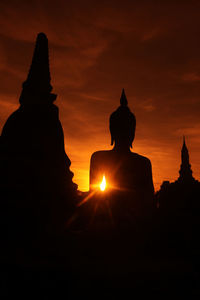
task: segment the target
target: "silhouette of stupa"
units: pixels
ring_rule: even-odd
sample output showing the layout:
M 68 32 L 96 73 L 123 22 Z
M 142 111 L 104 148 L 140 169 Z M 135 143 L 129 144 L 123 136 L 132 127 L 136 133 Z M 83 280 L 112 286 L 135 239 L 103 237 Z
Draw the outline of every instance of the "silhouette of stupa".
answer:
M 77 185 L 72 182 L 73 173 L 69 169 L 71 163 L 65 152 L 64 143 L 64 136 L 62 126 L 59 120 L 58 111 L 58 107 L 52 103 L 56 100 L 56 95 L 51 93 L 52 89 L 50 82 L 50 77 L 48 51 L 48 39 L 44 33 L 39 33 L 37 37 L 36 43 L 31 66 L 26 80 L 23 84 L 23 88 L 19 100 L 20 106 L 7 120 L 3 128 L 1 138 L 1 187 L 4 197 L 15 198 L 22 212 L 26 210 L 28 205 L 31 212 L 35 211 L 35 214 L 39 214 L 41 218 L 49 214 L 49 218 L 60 218 L 59 213 L 66 214 L 66 210 L 73 206 L 74 198 L 76 195 Z
M 183 144 L 181 152 L 181 163 L 180 172 L 179 170 L 180 175 L 178 179 L 180 181 L 186 182 L 187 181 L 193 181 L 194 179 L 192 175 L 191 164 L 190 166 L 189 159 L 189 154 L 185 141 L 185 137 L 183 137 Z
M 44 33 L 39 33 L 37 37 L 35 48 L 34 52 L 31 66 L 26 80 L 23 84 L 23 89 L 19 101 L 21 105 L 32 104 L 37 104 L 41 105 L 50 104 L 54 102 L 57 96 L 58 95 L 52 94 L 51 95 L 52 87 L 50 83 L 51 80 L 49 67 L 48 44 L 48 39 Z
M 185 211 L 190 211 L 200 207 L 198 199 L 200 195 L 200 182 L 193 177 L 192 172 L 191 165 L 189 159 L 189 152 L 185 141 L 185 137 L 183 137 L 183 143 L 181 153 L 181 164 L 179 173 L 179 177 L 176 181 L 172 182 L 166 181 L 163 182 L 160 189 L 156 194 L 159 204 L 158 206 L 167 212 L 172 211 L 176 212 Z

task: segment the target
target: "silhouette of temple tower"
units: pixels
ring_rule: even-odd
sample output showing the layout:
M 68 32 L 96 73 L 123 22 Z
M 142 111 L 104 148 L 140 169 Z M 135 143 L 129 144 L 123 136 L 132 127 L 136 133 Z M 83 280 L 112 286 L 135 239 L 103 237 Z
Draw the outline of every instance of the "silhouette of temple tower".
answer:
M 2 131 L 0 155 L 1 163 L 1 191 L 3 191 L 4 196 L 12 193 L 11 198 L 20 200 L 17 205 L 21 204 L 21 211 L 26 210 L 25 206 L 29 205 L 30 210 L 40 214 L 42 219 L 44 214 L 57 214 L 58 219 L 60 213 L 66 211 L 73 203 L 76 195 L 77 185 L 72 182 L 73 173 L 69 169 L 71 163 L 65 151 L 64 144 L 64 136 L 62 126 L 59 119 L 57 106 L 53 104 L 57 96 L 51 92 L 52 90 L 49 66 L 48 47 L 48 39 L 44 33 L 39 33 L 37 37 L 36 43 L 31 66 L 26 80 L 22 86 L 22 90 L 19 101 L 21 106 L 7 119 Z
M 183 137 L 183 143 L 181 151 L 181 164 L 178 178 L 175 182 L 164 181 L 161 186 L 160 190 L 156 194 L 158 202 L 158 206 L 164 210 L 169 211 L 173 211 L 177 213 L 179 211 L 189 211 L 200 207 L 197 195 L 200 195 L 200 182 L 193 177 L 192 172 L 191 165 L 189 159 L 189 152 L 185 141 L 185 137 Z
M 26 80 L 23 84 L 23 89 L 19 101 L 21 105 L 32 104 L 47 105 L 53 103 L 56 99 L 57 95 L 51 93 L 52 89 L 50 82 L 51 80 L 49 66 L 48 43 L 48 39 L 44 33 L 39 33 L 37 37 L 35 48 L 29 72 Z
M 186 182 L 187 181 L 193 181 L 194 179 L 192 175 L 191 164 L 190 166 L 189 159 L 189 154 L 185 141 L 185 137 L 183 137 L 183 144 L 181 152 L 181 165 L 179 173 L 180 175 L 178 179 L 180 181 Z

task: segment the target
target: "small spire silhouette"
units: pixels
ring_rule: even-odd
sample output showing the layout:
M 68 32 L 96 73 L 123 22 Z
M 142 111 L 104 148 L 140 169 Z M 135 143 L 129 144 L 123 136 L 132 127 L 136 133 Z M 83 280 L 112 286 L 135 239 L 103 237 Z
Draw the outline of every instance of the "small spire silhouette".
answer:
M 185 140 L 185 136 L 183 134 L 183 140 L 182 151 L 187 152 L 188 152 L 188 151 Z
M 185 143 L 185 135 L 183 135 L 183 145 L 187 145 Z
M 183 154 L 185 160 L 186 155 L 188 158 L 189 161 L 189 154 L 186 144 L 185 140 L 185 136 L 183 134 L 183 139 L 182 152 L 184 155 Z
M 48 101 L 52 102 L 56 99 L 56 95 L 50 93 L 52 89 L 50 82 L 51 80 L 49 66 L 48 41 L 47 36 L 43 33 L 39 33 L 37 37 L 33 56 L 32 61 L 26 81 L 23 84 L 23 88 L 22 93 L 20 99 L 20 103 L 24 105 L 24 102 L 33 102 L 28 99 L 30 96 L 36 96 L 40 98 L 43 97 L 45 102 L 48 97 Z M 33 101 L 36 102 L 36 99 Z
M 186 180 L 193 180 L 191 166 L 189 160 L 189 153 L 188 149 L 186 145 L 185 138 L 185 136 L 183 136 L 183 143 L 181 153 L 181 167 L 179 173 L 180 173 L 180 177 L 179 178 L 183 180 L 183 179 Z
M 120 97 L 120 102 L 121 106 L 127 106 L 128 102 L 126 97 L 124 87 L 122 90 L 121 99 Z

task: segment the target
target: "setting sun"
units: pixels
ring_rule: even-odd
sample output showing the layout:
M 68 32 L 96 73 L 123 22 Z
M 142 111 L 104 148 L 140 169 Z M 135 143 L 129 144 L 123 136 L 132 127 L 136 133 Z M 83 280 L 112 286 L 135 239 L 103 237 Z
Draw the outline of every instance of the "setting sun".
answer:
M 100 189 L 101 191 L 105 191 L 106 187 L 106 182 L 105 175 L 103 175 L 103 177 L 102 181 L 100 185 Z

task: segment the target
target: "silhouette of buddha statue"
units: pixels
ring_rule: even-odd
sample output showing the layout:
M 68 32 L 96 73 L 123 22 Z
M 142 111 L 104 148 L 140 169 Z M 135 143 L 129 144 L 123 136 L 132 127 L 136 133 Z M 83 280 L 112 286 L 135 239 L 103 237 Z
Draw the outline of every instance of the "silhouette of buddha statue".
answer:
M 92 154 L 90 165 L 90 191 L 97 189 L 104 175 L 107 185 L 107 190 L 104 194 L 114 199 L 115 203 L 114 205 L 117 205 L 116 197 L 118 198 L 122 198 L 122 202 L 118 201 L 119 205 L 119 211 L 122 207 L 128 210 L 133 210 L 135 214 L 153 207 L 154 188 L 152 178 L 152 174 L 151 163 L 149 159 L 131 151 L 133 141 L 135 136 L 136 120 L 134 114 L 130 111 L 124 89 L 123 88 L 119 107 L 110 115 L 110 121 L 111 145 L 114 145 L 113 149 L 108 151 L 98 151 Z
M 44 33 L 39 33 L 37 37 L 36 43 L 31 66 L 26 80 L 23 84 L 23 87 L 19 101 L 20 106 L 7 120 L 3 128 L 1 138 L 1 156 L 2 160 L 1 169 L 2 179 L 1 184 L 9 190 L 13 190 L 14 196 L 16 199 L 18 190 L 22 199 L 22 191 L 25 195 L 23 205 L 28 203 L 32 206 L 32 210 L 43 211 L 44 215 L 48 213 L 48 209 L 55 214 L 57 210 L 62 211 L 66 211 L 62 208 L 73 202 L 73 197 L 76 195 L 77 185 L 72 182 L 73 173 L 69 169 L 71 163 L 65 151 L 64 144 L 64 136 L 62 126 L 59 119 L 57 106 L 52 103 L 56 100 L 56 95 L 51 93 L 52 87 L 50 83 L 49 59 L 48 54 L 48 39 Z M 17 205 L 21 205 L 21 200 Z M 60 201 L 62 196 L 63 202 Z

